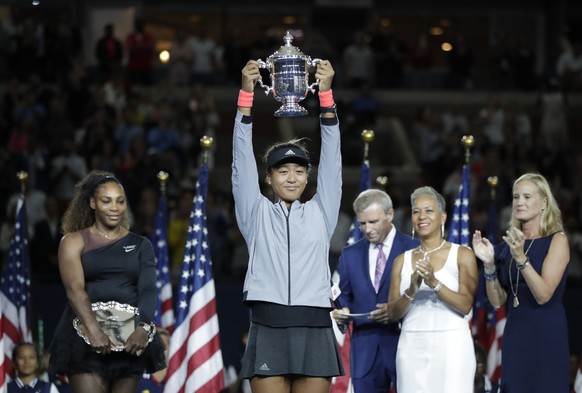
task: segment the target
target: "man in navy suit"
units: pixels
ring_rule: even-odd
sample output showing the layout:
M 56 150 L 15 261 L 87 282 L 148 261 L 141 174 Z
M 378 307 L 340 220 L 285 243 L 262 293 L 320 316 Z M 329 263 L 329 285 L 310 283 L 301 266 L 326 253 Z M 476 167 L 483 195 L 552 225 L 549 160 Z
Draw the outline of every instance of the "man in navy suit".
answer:
M 392 223 L 394 215 L 392 201 L 389 195 L 383 191 L 374 188 L 361 192 L 352 204 L 362 233 L 365 237 L 356 243 L 343 249 L 338 265 L 341 294 L 338 301 L 342 308 L 333 312 L 334 319 L 340 323 L 347 323 L 350 318 L 343 314 L 369 313 L 369 315 L 353 318 L 353 330 L 351 338 L 351 353 L 350 360 L 351 376 L 355 393 L 389 392 L 392 383 L 396 384 L 396 366 L 395 361 L 399 330 L 398 321 L 389 321 L 385 309 L 388 296 L 393 261 L 402 253 L 419 245 L 418 241 L 396 229 Z

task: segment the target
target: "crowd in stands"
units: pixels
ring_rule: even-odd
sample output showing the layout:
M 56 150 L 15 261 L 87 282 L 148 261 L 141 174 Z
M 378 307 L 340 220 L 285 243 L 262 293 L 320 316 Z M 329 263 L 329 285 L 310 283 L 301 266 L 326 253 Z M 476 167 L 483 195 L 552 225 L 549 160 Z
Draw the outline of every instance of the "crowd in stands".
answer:
M 167 73 L 155 73 L 156 37 L 148 31 L 147 21 L 138 18 L 130 35 L 117 38 L 114 24 L 105 24 L 102 36 L 94 43 L 83 42 L 79 27 L 64 18 L 50 23 L 14 14 L 3 22 L 0 31 L 0 172 L 4 175 L 0 187 L 1 223 L 0 248 L 5 259 L 14 220 L 16 198 L 21 188 L 15 175 L 20 169 L 29 172 L 26 188 L 33 281 L 58 281 L 57 248 L 60 237 L 59 219 L 71 198 L 74 184 L 93 168 L 115 172 L 126 187 L 135 232 L 151 237 L 159 193 L 158 171 L 169 172 L 169 241 L 174 277 L 178 275 L 191 199 L 201 158 L 199 140 L 202 135 L 215 136 L 224 121 L 210 91 L 214 85 L 239 83 L 241 64 L 249 58 L 263 58 L 281 46 L 280 39 L 261 39 L 251 45 L 238 42 L 235 33 L 223 48 L 201 28 L 191 36 L 183 30 L 176 31 Z M 573 282 L 582 283 L 582 177 L 582 152 L 572 147 L 573 125 L 568 117 L 570 96 L 582 91 L 582 54 L 580 41 L 571 41 L 543 76 L 535 74 L 532 48 L 524 39 L 499 36 L 490 67 L 489 101 L 475 113 L 467 111 L 459 101 L 452 100 L 445 109 L 419 104 L 417 117 L 402 119 L 421 169 L 419 177 L 405 189 L 398 190 L 398 180 L 389 184 L 396 205 L 408 205 L 402 198 L 415 186 L 428 184 L 443 192 L 451 202 L 456 193 L 465 152 L 459 141 L 462 135 L 473 134 L 477 142 L 472 155 L 472 226 L 482 228 L 486 225 L 489 196 L 488 176 L 498 176 L 497 201 L 500 211 L 500 230 L 504 228 L 509 213 L 505 210 L 511 199 L 510 181 L 526 171 L 540 171 L 551 181 L 564 215 L 572 252 L 571 274 Z M 358 132 L 382 115 L 382 102 L 373 94 L 380 89 L 443 88 L 464 91 L 478 87 L 474 72 L 474 49 L 463 35 L 458 35 L 452 51 L 447 53 L 447 76 L 437 84 L 431 76 L 435 54 L 421 33 L 414 45 L 406 45 L 398 36 L 376 27 L 356 32 L 341 49 L 334 46 L 323 34 L 316 32 L 300 44 L 306 53 L 324 53 L 338 65 L 338 88 L 358 89 L 362 92 L 339 112 L 348 133 Z M 230 278 L 241 279 L 245 269 L 245 247 L 234 219 L 231 192 L 211 183 L 208 204 L 209 233 L 217 279 Z M 505 101 L 503 91 L 507 91 L 528 91 L 537 96 L 537 107 L 525 109 L 520 102 Z M 347 151 L 345 165 L 360 165 Z M 84 51 L 94 54 L 93 62 L 85 62 Z M 210 153 L 209 166 L 213 168 L 217 159 Z

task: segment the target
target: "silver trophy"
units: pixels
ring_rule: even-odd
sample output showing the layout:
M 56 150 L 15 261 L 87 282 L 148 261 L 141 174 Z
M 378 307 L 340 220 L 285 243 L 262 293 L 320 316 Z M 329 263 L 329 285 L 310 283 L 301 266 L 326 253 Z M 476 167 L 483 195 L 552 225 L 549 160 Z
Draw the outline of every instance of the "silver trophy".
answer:
M 264 61 L 259 59 L 258 62 L 260 67 L 268 70 L 270 74 L 271 86 L 265 86 L 260 78 L 259 83 L 267 95 L 272 91 L 275 99 L 284 104 L 273 115 L 280 117 L 291 117 L 307 115 L 307 110 L 298 104 L 307 96 L 309 91 L 315 94 L 315 88 L 319 81 L 309 84 L 309 73 L 321 59 L 312 59 L 303 53 L 296 47 L 291 45 L 293 37 L 288 30 L 284 38 L 285 45 L 282 46 Z

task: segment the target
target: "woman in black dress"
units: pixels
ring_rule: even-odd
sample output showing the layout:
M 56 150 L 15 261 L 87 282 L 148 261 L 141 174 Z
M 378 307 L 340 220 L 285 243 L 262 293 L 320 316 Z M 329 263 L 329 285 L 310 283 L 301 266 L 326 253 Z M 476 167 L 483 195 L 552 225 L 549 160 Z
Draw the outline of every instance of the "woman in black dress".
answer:
M 62 227 L 64 234 L 59 249 L 59 264 L 60 274 L 69 300 L 58 326 L 50 350 L 50 373 L 67 374 L 73 392 L 94 393 L 117 392 L 135 392 L 140 376 L 144 371 L 153 372 L 165 367 L 164 347 L 152 323 L 156 306 L 156 268 L 153 248 L 149 240 L 128 231 L 127 207 L 125 192 L 119 180 L 111 173 L 93 170 L 76 186 L 74 197 L 63 217 Z M 123 345 L 115 345 L 99 324 L 93 312 L 95 304 L 111 304 L 111 302 L 138 311 L 135 320 L 135 328 Z M 76 318 L 77 327 L 73 323 Z

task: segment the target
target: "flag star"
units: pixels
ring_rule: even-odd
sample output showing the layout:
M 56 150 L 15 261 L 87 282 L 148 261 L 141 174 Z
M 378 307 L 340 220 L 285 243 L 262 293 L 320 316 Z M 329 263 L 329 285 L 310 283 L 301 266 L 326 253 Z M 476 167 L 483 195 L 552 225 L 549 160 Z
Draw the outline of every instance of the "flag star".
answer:
M 186 270 L 182 272 L 182 276 L 184 279 L 188 279 L 190 275 L 189 271 L 186 271 Z
M 194 232 L 199 232 L 201 230 L 201 226 L 198 224 L 196 224 L 192 226 Z
M 205 272 L 204 269 L 199 269 L 197 274 L 199 277 L 203 277 L 205 276 Z
M 203 214 L 201 209 L 196 209 L 194 215 L 197 217 L 201 217 Z
M 184 309 L 186 309 L 188 306 L 187 302 L 185 301 L 180 301 L 179 308 Z
M 201 255 L 200 258 L 201 263 L 205 263 L 206 261 L 206 257 L 205 255 Z
M 184 285 L 183 285 L 180 290 L 181 293 L 187 293 L 188 291 L 188 286 Z

